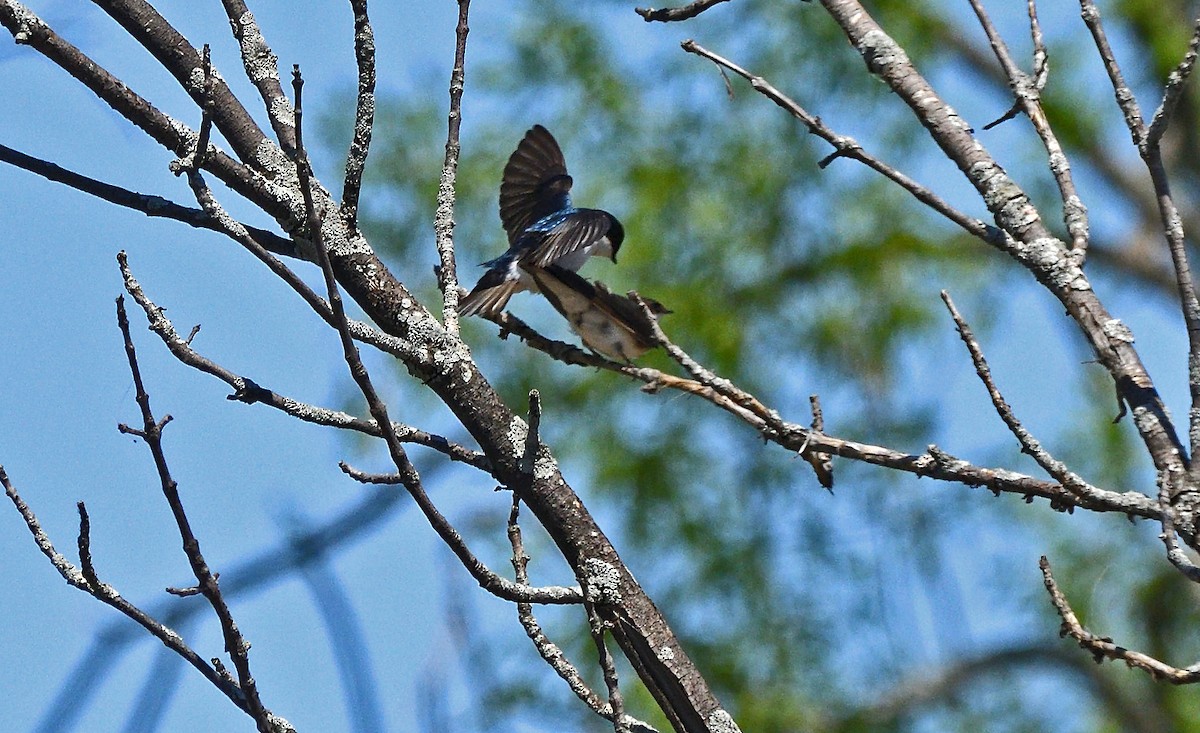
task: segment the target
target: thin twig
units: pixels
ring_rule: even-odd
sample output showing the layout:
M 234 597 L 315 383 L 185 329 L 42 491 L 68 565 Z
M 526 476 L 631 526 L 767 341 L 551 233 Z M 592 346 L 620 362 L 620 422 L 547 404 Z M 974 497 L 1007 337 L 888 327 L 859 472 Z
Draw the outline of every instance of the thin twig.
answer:
M 589 618 L 589 626 L 593 640 L 597 649 L 599 663 L 608 693 L 610 707 L 612 711 L 612 720 L 615 733 L 630 733 L 630 729 L 625 719 L 623 695 L 620 691 L 619 680 L 614 661 L 605 641 L 605 634 L 606 624 L 591 603 L 585 603 Z
M 1169 125 L 1175 110 L 1182 96 L 1188 80 L 1195 66 L 1200 48 L 1200 15 L 1194 20 L 1193 33 L 1184 57 L 1168 77 L 1162 100 L 1153 117 L 1147 133 L 1147 141 L 1152 144 L 1158 144 Z
M 437 271 L 443 302 L 443 323 L 448 333 L 457 336 L 459 331 L 458 314 L 458 286 L 453 234 L 455 223 L 456 177 L 460 153 L 461 102 L 465 84 L 465 58 L 470 0 L 458 0 L 458 18 L 456 28 L 455 58 L 450 80 L 449 95 L 448 130 L 444 162 L 439 185 L 435 218 L 435 235 L 439 261 Z
M 93 586 L 85 577 L 83 572 L 57 551 L 32 510 L 19 494 L 2 466 L 0 466 L 0 483 L 30 531 L 37 546 L 67 583 L 117 610 L 142 627 L 197 670 L 240 709 L 249 712 L 245 697 L 237 684 L 222 677 L 218 671 L 187 645 L 180 635 L 125 599 L 112 586 L 97 580 Z
M 751 86 L 802 122 L 812 134 L 816 135 L 835 147 L 835 151 L 827 160 L 837 157 L 846 157 L 860 162 L 897 184 L 922 203 L 928 206 L 973 236 L 993 245 L 1001 245 L 1005 239 L 1005 234 L 998 228 L 958 210 L 932 191 L 863 149 L 861 145 L 853 138 L 837 134 L 818 117 L 811 114 L 764 79 L 753 74 L 729 60 L 702 47 L 691 40 L 685 40 L 681 45 L 684 50 L 710 60 L 719 66 L 726 68 L 750 82 Z
M 578 670 L 566 656 L 562 649 L 549 639 L 537 621 L 531 603 L 516 603 L 518 620 L 541 657 L 568 686 L 579 699 L 599 716 L 612 721 L 612 707 L 590 688 Z M 512 549 L 511 561 L 514 568 L 514 578 L 518 584 L 528 585 L 528 564 L 531 559 L 524 548 L 521 530 L 518 523 L 520 498 L 514 491 L 512 508 L 507 522 L 507 533 Z M 625 722 L 630 729 L 639 733 L 658 733 L 648 724 L 626 715 Z
M 1060 635 L 1073 637 L 1082 648 L 1089 651 L 1097 662 L 1105 658 L 1123 661 L 1128 666 L 1146 671 L 1153 679 L 1161 679 L 1176 685 L 1189 684 L 1200 681 L 1200 663 L 1181 669 L 1169 665 L 1141 652 L 1130 650 L 1113 642 L 1111 638 L 1098 636 L 1085 628 L 1079 621 L 1066 598 L 1059 588 L 1051 572 L 1051 567 L 1047 558 L 1042 556 L 1039 562 L 1045 586 L 1058 613 L 1062 619 Z
M 376 82 L 375 41 L 367 10 L 367 0 L 349 0 L 354 16 L 354 44 L 358 75 L 358 84 L 353 138 L 348 149 L 340 211 L 348 229 L 355 231 L 358 226 L 359 201 L 363 176 L 372 138 L 374 116 L 376 105 L 375 88 Z
M 80 527 L 77 544 L 79 552 L 82 575 L 92 590 L 98 589 L 101 585 L 94 566 L 90 546 L 90 519 L 83 501 L 78 501 L 77 508 L 80 519 Z
M 832 493 L 834 481 L 832 461 L 829 454 L 817 452 L 808 451 L 802 453 L 805 459 L 812 467 L 820 485 Z M 813 394 L 809 397 L 812 416 L 811 428 L 814 433 L 824 433 L 825 429 L 823 412 L 818 394 Z
M 224 233 L 223 226 L 201 209 L 187 207 L 156 195 L 139 193 L 77 173 L 51 162 L 34 157 L 0 144 L 0 162 L 7 163 L 53 181 L 119 206 L 140 212 L 150 217 L 160 217 L 181 222 L 193 227 Z M 266 249 L 275 254 L 295 258 L 300 256 L 296 244 L 290 240 L 267 230 L 239 223 L 240 227 L 244 228 Z
M 1130 87 L 1126 82 L 1103 27 L 1098 7 L 1093 0 L 1080 0 L 1081 16 L 1092 35 L 1113 88 L 1118 107 L 1124 115 L 1127 127 L 1131 133 L 1135 147 L 1141 150 L 1146 134 L 1146 129 L 1137 100 Z
M 126 354 L 135 389 L 135 399 L 142 414 L 142 428 L 133 429 L 123 424 L 117 427 L 124 433 L 135 434 L 143 439 L 151 453 L 159 476 L 161 489 L 170 507 L 182 540 L 183 548 L 201 591 L 212 607 L 219 621 L 226 649 L 237 673 L 238 686 L 245 695 L 247 711 L 255 721 L 260 733 L 272 733 L 270 714 L 261 701 L 249 666 L 248 651 L 250 646 L 240 631 L 222 594 L 217 579 L 210 569 L 201 551 L 200 544 L 191 527 L 182 503 L 177 484 L 170 473 L 162 443 L 162 429 L 171 419 L 168 414 L 161 421 L 155 419 L 141 375 L 124 305 L 124 295 L 117 298 L 117 319 L 124 341 Z
M 1059 484 L 1005 469 L 977 466 L 966 461 L 935 457 L 931 452 L 912 454 L 882 446 L 815 433 L 810 428 L 784 421 L 780 432 L 773 431 L 759 415 L 698 381 L 680 378 L 655 369 L 616 363 L 567 343 L 547 338 L 507 311 L 492 320 L 505 331 L 519 336 L 530 346 L 566 364 L 594 367 L 616 372 L 645 383 L 643 391 L 654 393 L 662 389 L 674 389 L 698 396 L 729 412 L 748 424 L 766 439 L 801 455 L 823 453 L 878 466 L 974 487 L 983 486 L 996 493 L 1012 493 L 1030 500 L 1035 497 L 1048 499 L 1055 510 L 1069 511 L 1077 506 L 1100 512 L 1113 512 L 1158 520 L 1160 512 L 1155 500 L 1137 491 L 1102 491 L 1089 497 L 1080 497 Z
M 205 43 L 202 48 L 201 61 L 202 67 L 202 86 L 200 94 L 200 104 L 202 115 L 196 146 L 194 150 L 187 156 L 172 163 L 171 168 L 177 175 L 184 171 L 196 171 L 202 168 L 209 151 L 212 126 L 213 94 L 213 81 L 210 46 Z
M 1200 42 L 1200 25 L 1198 25 L 1184 58 L 1170 78 L 1154 122 L 1157 126 L 1153 136 L 1145 124 L 1135 96 L 1125 79 L 1107 38 L 1099 11 L 1093 0 L 1080 0 L 1082 16 L 1091 33 L 1109 76 L 1118 105 L 1123 113 L 1133 141 L 1148 169 L 1154 187 L 1160 218 L 1175 273 L 1176 286 L 1188 336 L 1189 350 L 1187 370 L 1191 403 L 1189 419 L 1189 454 L 1194 459 L 1200 452 L 1200 303 L 1195 290 L 1181 217 L 1175 204 L 1159 143 L 1186 80 L 1196 60 L 1196 47 Z M 1200 466 L 1193 460 L 1190 469 L 1190 481 L 1173 484 L 1178 491 L 1200 480 Z M 1159 471 L 1170 471 L 1173 466 L 1158 466 Z
M 344 461 L 340 461 L 338 465 L 341 470 L 356 481 L 366 484 L 385 485 L 402 485 L 404 481 L 403 477 L 397 473 L 380 474 L 364 472 L 351 466 Z
M 303 80 L 297 64 L 293 72 L 296 138 L 297 142 L 296 165 L 307 214 L 308 229 L 313 237 L 318 261 L 322 270 L 334 324 L 340 338 L 344 357 L 352 377 L 362 393 L 387 445 L 388 451 L 405 487 L 433 528 L 484 590 L 506 600 L 561 604 L 576 604 L 582 602 L 582 591 L 577 587 L 555 587 L 535 588 L 520 586 L 494 573 L 470 551 L 461 535 L 436 507 L 422 486 L 419 475 L 409 459 L 389 419 L 386 406 L 379 397 L 355 346 L 331 263 L 323 241 L 320 216 L 315 207 L 311 187 L 311 172 L 303 141 L 302 108 Z
M 1048 154 L 1050 170 L 1058 186 L 1063 208 L 1064 223 L 1071 237 L 1072 249 L 1080 264 L 1084 260 L 1089 240 L 1089 226 L 1087 212 L 1074 183 L 1069 161 L 1051 126 L 1042 106 L 1040 95 L 1048 77 L 1048 56 L 1037 15 L 1035 1 L 1027 0 L 1031 37 L 1034 48 L 1034 72 L 1032 76 L 1021 70 L 983 7 L 981 0 L 969 0 L 999 62 L 1004 71 L 1015 100 L 1013 111 L 1019 108 L 1031 121 Z
M 181 363 L 213 376 L 230 386 L 234 391 L 227 399 L 250 404 L 259 403 L 264 404 L 305 422 L 354 431 L 380 438 L 379 429 L 373 420 L 360 418 L 345 412 L 312 405 L 276 393 L 243 376 L 238 375 L 198 353 L 186 339 L 182 339 L 171 322 L 164 314 L 164 309 L 156 305 L 145 292 L 130 270 L 126 253 L 120 252 L 117 256 L 126 290 L 143 309 L 151 330 L 159 336 L 168 349 Z M 394 423 L 393 428 L 401 441 L 415 443 L 442 453 L 452 460 L 464 463 L 491 473 L 491 463 L 484 454 L 440 436 L 404 424 Z
M 772 430 L 779 430 L 782 426 L 782 421 L 777 413 L 768 408 L 752 395 L 736 386 L 733 382 L 717 375 L 694 359 L 680 347 L 673 343 L 665 334 L 646 301 L 639 296 L 634 297 L 643 311 L 655 342 L 666 350 L 669 355 L 699 382 L 731 400 L 743 408 L 752 412 Z
M 986 388 L 997 413 L 1020 444 L 1023 452 L 1031 456 L 1041 467 L 1064 487 L 1079 496 L 1095 500 L 1105 493 L 1089 484 L 1076 474 L 1069 470 L 1065 464 L 1053 457 L 1021 423 L 997 387 L 981 348 L 972 331 L 954 304 L 948 292 L 943 290 L 941 296 L 955 323 L 959 334 L 970 354 L 977 374 Z
M 694 380 L 681 378 L 653 368 L 636 366 L 631 364 L 613 361 L 593 352 L 586 351 L 573 344 L 548 338 L 541 334 L 507 310 L 488 318 L 502 328 L 500 336 L 504 337 L 511 333 L 518 336 L 529 346 L 540 351 L 565 364 L 593 367 L 622 374 L 643 382 L 643 391 L 655 393 L 663 389 L 673 389 L 700 396 L 759 429 L 765 429 L 768 424 L 758 415 L 710 387 Z
M 694 18 L 710 8 L 728 0 L 695 0 L 684 7 L 657 9 L 647 8 L 636 8 L 635 12 L 647 22 L 667 22 L 680 21 Z

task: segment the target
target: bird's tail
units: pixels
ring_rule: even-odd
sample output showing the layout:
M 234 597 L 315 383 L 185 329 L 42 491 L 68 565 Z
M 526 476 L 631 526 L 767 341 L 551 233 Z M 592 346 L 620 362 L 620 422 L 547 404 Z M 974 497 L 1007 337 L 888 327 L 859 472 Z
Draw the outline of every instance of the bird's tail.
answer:
M 459 302 L 458 308 L 460 316 L 483 315 L 487 317 L 497 316 L 504 308 L 511 296 L 521 288 L 520 282 L 516 280 L 509 280 L 495 286 L 488 287 L 482 282 Z

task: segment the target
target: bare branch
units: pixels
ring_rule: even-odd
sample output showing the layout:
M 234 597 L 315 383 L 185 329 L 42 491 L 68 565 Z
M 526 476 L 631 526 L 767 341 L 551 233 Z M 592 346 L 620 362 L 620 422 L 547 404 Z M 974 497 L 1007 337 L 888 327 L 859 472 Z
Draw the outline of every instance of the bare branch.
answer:
M 586 705 L 598 715 L 611 721 L 613 717 L 613 708 L 588 686 L 575 666 L 567 659 L 563 650 L 549 639 L 534 616 L 532 604 L 517 602 L 517 618 L 542 659 L 566 682 L 573 693 Z M 514 568 L 514 578 L 518 584 L 528 585 L 528 564 L 531 559 L 524 549 L 522 533 L 518 523 L 520 499 L 514 492 L 512 508 L 508 519 L 507 532 L 513 552 L 511 561 Z M 655 729 L 643 722 L 626 715 L 623 720 L 628 729 L 642 733 L 657 733 Z
M 119 252 L 118 259 L 126 290 L 143 309 L 151 330 L 159 336 L 170 351 L 181 363 L 213 376 L 229 385 L 235 392 L 226 398 L 250 404 L 262 403 L 305 422 L 343 429 L 348 429 L 376 437 L 381 436 L 378 426 L 371 420 L 359 418 L 344 412 L 311 405 L 276 393 L 261 386 L 251 379 L 236 374 L 200 354 L 190 346 L 190 341 L 181 337 L 163 311 L 145 293 L 141 285 L 133 276 L 125 252 Z M 440 436 L 401 423 L 393 423 L 393 429 L 401 441 L 415 443 L 442 453 L 453 460 L 467 464 L 490 473 L 492 465 L 483 454 Z
M 28 8 L 14 0 L 0 0 L 0 24 L 6 27 L 18 43 L 28 44 L 69 73 L 86 86 L 99 98 L 164 147 L 182 158 L 194 151 L 197 133 L 181 122 L 163 113 L 90 58 L 59 36 Z M 222 151 L 212 148 L 206 156 L 205 167 L 236 192 L 253 201 L 280 222 L 291 221 L 291 212 L 280 189 Z
M 834 481 L 832 461 L 830 456 L 824 453 L 807 451 L 801 451 L 801 454 L 812 467 L 820 485 L 832 493 Z M 814 433 L 824 433 L 825 429 L 823 413 L 818 395 L 812 394 L 809 399 L 812 416 L 811 428 Z
M 1081 265 L 1089 242 L 1089 226 L 1086 209 L 1075 186 L 1068 158 L 1051 127 L 1042 107 L 1040 95 L 1048 77 L 1047 53 L 1036 11 L 1035 0 L 1028 0 L 1027 8 L 1034 51 L 1034 72 L 1032 76 L 1021 70 L 979 0 L 969 0 L 1003 69 L 1015 99 L 1014 111 L 1020 108 L 1031 121 L 1048 154 L 1050 168 L 1058 187 L 1063 207 L 1064 222 L 1071 238 L 1072 249 Z
M 1052 576 L 1050 564 L 1043 555 L 1039 562 L 1046 588 L 1057 611 L 1062 619 L 1060 636 L 1072 636 L 1082 648 L 1089 651 L 1097 662 L 1106 658 L 1124 661 L 1126 665 L 1143 670 L 1156 680 L 1161 679 L 1176 685 L 1189 684 L 1200 681 L 1200 663 L 1182 669 L 1171 666 L 1143 653 L 1127 649 L 1113 642 L 1111 638 L 1098 636 L 1083 627 Z
M 657 9 L 647 8 L 636 8 L 635 12 L 647 22 L 668 22 L 685 20 L 696 17 L 710 8 L 728 0 L 694 0 L 688 5 L 676 8 Z
M 0 144 L 0 162 L 7 163 L 122 207 L 138 211 L 148 216 L 165 218 L 181 222 L 193 227 L 224 233 L 222 226 L 201 209 L 186 207 L 156 195 L 139 193 L 85 176 L 48 161 L 42 160 Z M 296 245 L 290 240 L 270 231 L 239 223 L 247 231 L 266 249 L 275 254 L 290 257 L 301 257 Z
M 444 163 L 439 184 L 435 222 L 436 245 L 439 255 L 438 278 L 443 300 L 443 323 L 448 333 L 458 335 L 458 302 L 459 294 L 453 236 L 455 209 L 457 167 L 460 153 L 461 101 L 465 83 L 465 58 L 470 0 L 458 0 L 458 19 L 456 29 L 455 59 L 449 86 L 449 98 L 448 129 Z
M 1000 227 L 1010 235 L 998 246 L 1030 271 L 1062 304 L 1091 344 L 1101 364 L 1107 369 L 1131 410 L 1140 436 L 1157 470 L 1186 465 L 1187 451 L 1179 439 L 1165 405 L 1134 346 L 1129 328 L 1109 314 L 1066 245 L 1049 231 L 1033 202 L 973 135 L 970 127 L 936 92 L 896 41 L 884 31 L 858 0 L 820 0 L 873 72 L 908 106 L 947 157 L 954 162 L 976 190 Z
M 67 583 L 114 608 L 141 626 L 198 671 L 237 706 L 244 711 L 249 712 L 246 698 L 237 684 L 221 676 L 217 670 L 192 650 L 176 632 L 158 621 L 125 599 L 111 586 L 95 578 L 95 584 L 90 583 L 82 571 L 56 551 L 32 510 L 21 497 L 2 466 L 0 466 L 0 483 L 21 516 L 39 548 Z
M 1136 98 L 1124 77 L 1104 30 L 1099 11 L 1094 0 L 1080 0 L 1081 16 L 1092 35 L 1114 90 L 1115 97 L 1119 108 L 1123 114 L 1134 144 L 1137 149 L 1142 149 L 1146 139 L 1147 131 Z
M 177 484 L 170 473 L 161 441 L 162 429 L 170 419 L 169 415 L 160 421 L 156 420 L 151 409 L 149 396 L 144 387 L 124 305 L 124 297 L 120 295 L 117 299 L 117 316 L 135 389 L 135 399 L 142 413 L 143 426 L 139 432 L 151 453 L 159 476 L 162 491 L 170 507 L 182 540 L 183 548 L 202 594 L 208 600 L 219 620 L 226 649 L 237 672 L 238 685 L 245 697 L 247 711 L 256 722 L 260 733 L 273 733 L 272 717 L 260 699 L 254 679 L 250 671 L 248 656 L 249 644 L 240 631 L 222 594 L 216 577 L 211 571 L 201 551 L 200 544 L 191 527 L 182 503 Z M 122 425 L 122 432 L 131 432 Z
M 222 0 L 234 37 L 238 42 L 245 75 L 258 91 L 281 149 L 288 156 L 292 155 L 295 145 L 291 106 L 282 89 L 278 67 L 278 58 L 272 51 L 248 8 L 243 0 Z
M 616 363 L 566 343 L 546 338 L 510 313 L 505 312 L 492 319 L 506 331 L 518 335 L 530 346 L 564 363 L 606 369 L 646 383 L 643 391 L 654 393 L 662 389 L 673 389 L 696 395 L 733 414 L 755 429 L 766 439 L 800 455 L 830 454 L 883 467 L 969 486 L 985 486 L 996 493 L 1013 493 L 1031 500 L 1035 497 L 1048 499 L 1054 509 L 1068 511 L 1077 506 L 1094 511 L 1112 512 L 1158 520 L 1160 514 L 1156 500 L 1136 491 L 1116 492 L 1106 491 L 1094 498 L 1079 497 L 1058 483 L 1046 481 L 1005 469 L 982 467 L 949 456 L 943 451 L 933 449 L 923 454 L 912 454 L 886 447 L 815 433 L 807 427 L 784 421 L 776 431 L 758 414 L 702 383 L 668 374 L 655 369 Z
M 376 74 L 375 57 L 375 41 L 367 10 L 367 0 L 350 0 L 354 16 L 354 40 L 355 54 L 358 70 L 358 86 L 353 137 L 347 155 L 342 201 L 340 212 L 349 230 L 358 229 L 358 213 L 363 174 L 371 143 L 376 102 L 375 95 Z
M 1183 60 L 1172 75 L 1155 118 L 1156 134 L 1152 136 L 1145 125 L 1135 96 L 1125 80 L 1107 38 L 1099 11 L 1093 0 L 1081 0 L 1082 16 L 1092 35 L 1112 83 L 1117 102 L 1124 115 L 1133 140 L 1148 169 L 1153 183 L 1161 220 L 1176 277 L 1176 285 L 1189 340 L 1188 377 L 1191 406 L 1189 418 L 1189 447 L 1192 458 L 1200 454 L 1200 300 L 1197 296 L 1186 247 L 1182 221 L 1174 202 L 1159 143 L 1173 108 L 1196 58 L 1196 47 L 1200 42 L 1199 24 Z M 1193 484 L 1200 477 L 1200 467 L 1192 463 L 1190 473 Z M 1157 466 L 1160 472 L 1172 470 L 1173 466 Z M 1186 483 L 1180 483 L 1175 488 L 1179 491 L 1186 489 Z
M 1200 582 L 1200 567 L 1191 561 L 1178 543 L 1175 522 L 1175 509 L 1171 503 L 1171 498 L 1181 492 L 1178 484 L 1182 483 L 1182 475 L 1177 472 L 1165 472 L 1159 475 L 1159 493 L 1158 498 L 1161 511 L 1161 524 L 1162 530 L 1159 537 L 1164 544 L 1168 559 L 1185 577 L 1194 582 Z
M 218 224 L 220 230 L 252 253 L 297 293 L 329 325 L 333 326 L 333 313 L 328 304 L 318 295 L 297 275 L 251 236 L 249 231 L 227 213 L 217 200 L 201 175 L 196 172 L 188 172 L 188 182 L 207 216 Z M 414 358 L 414 350 L 409 343 L 392 335 L 381 332 L 362 322 L 352 320 L 348 322 L 355 339 L 407 361 Z M 306 252 L 306 257 L 314 255 Z
M 629 733 L 630 729 L 625 720 L 623 697 L 620 691 L 618 676 L 614 662 L 605 642 L 605 630 L 608 626 L 591 603 L 586 603 L 585 608 L 588 614 L 590 632 L 597 649 L 598 659 L 609 696 L 609 703 L 612 713 L 611 719 L 613 723 L 615 733 Z
M 314 244 L 323 274 L 334 325 L 340 337 L 344 357 L 352 377 L 360 389 L 377 424 L 404 486 L 436 532 L 484 589 L 506 600 L 521 600 L 538 603 L 574 604 L 582 602 L 582 593 L 579 588 L 561 587 L 534 588 L 522 587 L 492 572 L 470 551 L 461 535 L 439 511 L 423 488 L 419 475 L 409 459 L 389 419 L 386 406 L 379 397 L 359 356 L 344 309 L 331 263 L 321 233 L 320 215 L 315 208 L 311 186 L 311 172 L 303 140 L 302 78 L 298 66 L 294 66 L 293 77 L 296 138 L 297 143 L 296 166 L 307 213 L 308 228 L 314 235 Z
M 181 34 L 152 6 L 144 0 L 92 0 L 115 20 L 167 70 L 198 105 L 203 104 L 203 82 L 198 73 L 201 67 L 201 55 L 188 39 Z M 212 119 L 214 123 L 240 159 L 259 170 L 276 174 L 284 171 L 286 161 L 278 147 L 269 140 L 218 73 L 213 89 Z M 261 73 L 261 69 L 254 69 L 255 74 Z
M 801 106 L 778 90 L 763 78 L 755 75 L 730 61 L 700 46 L 690 39 L 682 43 L 683 50 L 710 60 L 747 80 L 758 91 L 805 124 L 811 134 L 817 135 L 835 147 L 835 152 L 822 162 L 821 168 L 837 157 L 845 157 L 857 160 L 900 186 L 922 203 L 928 206 L 973 236 L 993 245 L 1000 245 L 1005 239 L 1004 232 L 956 209 L 932 191 L 864 150 L 854 138 L 837 134 L 817 117 L 809 113 Z
M 1195 66 L 1200 48 L 1200 15 L 1194 22 L 1193 34 L 1184 57 L 1168 77 L 1162 100 L 1152 119 L 1147 135 L 1147 141 L 1152 144 L 1158 144 L 1169 125 L 1176 107 L 1183 94 L 1187 82 Z
M 200 106 L 202 113 L 202 117 L 195 149 L 188 155 L 173 162 L 170 166 L 171 170 L 177 175 L 185 171 L 195 172 L 201 169 L 207 156 L 211 138 L 214 83 L 211 64 L 211 54 L 209 44 L 204 44 L 201 57 L 202 83 L 200 94 Z
M 79 500 L 77 507 L 80 518 L 80 527 L 78 539 L 78 547 L 82 574 L 90 589 L 94 591 L 101 585 L 94 567 L 90 547 L 90 520 L 84 502 Z
M 1091 485 L 1069 469 L 1066 465 L 1052 456 L 1020 422 L 994 382 L 988 365 L 979 344 L 970 328 L 955 306 L 948 292 L 944 290 L 940 293 L 956 325 L 958 331 L 971 356 L 977 374 L 983 383 L 998 414 L 1020 444 L 1023 452 L 1032 457 L 1041 467 L 1064 487 L 1076 495 L 1100 502 L 1110 502 L 1118 497 L 1111 492 L 1105 492 Z
M 394 473 L 384 474 L 377 474 L 364 472 L 351 466 L 342 460 L 338 465 L 341 470 L 356 481 L 366 484 L 385 485 L 402 485 L 404 481 L 403 477 L 399 474 Z

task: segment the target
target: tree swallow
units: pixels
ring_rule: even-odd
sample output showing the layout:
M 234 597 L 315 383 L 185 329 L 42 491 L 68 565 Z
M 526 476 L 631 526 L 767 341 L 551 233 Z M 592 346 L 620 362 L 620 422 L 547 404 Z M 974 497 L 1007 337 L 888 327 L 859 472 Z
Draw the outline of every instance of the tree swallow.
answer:
M 591 283 L 576 273 L 556 265 L 545 268 L 529 268 L 528 272 L 544 296 L 567 320 L 571 327 L 590 349 L 611 359 L 630 362 L 656 345 L 651 324 L 632 290 L 626 297 L 613 293 L 602 282 Z M 671 312 L 654 299 L 642 298 L 655 317 Z
M 574 272 L 582 266 L 589 256 L 606 256 L 616 263 L 616 254 L 624 238 L 624 229 L 615 217 L 602 210 L 572 207 L 569 192 L 573 182 L 567 170 L 561 149 L 551 134 L 542 126 L 536 125 L 525 134 L 503 170 L 499 201 L 500 216 L 510 245 L 505 254 L 482 264 L 489 269 L 459 305 L 459 314 L 466 316 L 481 314 L 492 316 L 499 313 L 513 294 L 525 290 L 539 290 L 529 273 L 529 268 L 545 268 L 553 265 Z

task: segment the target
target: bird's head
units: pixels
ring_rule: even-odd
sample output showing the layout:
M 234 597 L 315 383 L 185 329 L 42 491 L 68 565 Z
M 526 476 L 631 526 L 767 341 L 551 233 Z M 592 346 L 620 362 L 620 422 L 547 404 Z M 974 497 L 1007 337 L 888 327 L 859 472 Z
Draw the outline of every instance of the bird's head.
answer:
M 611 220 L 611 226 L 606 236 L 610 243 L 611 249 L 610 259 L 615 265 L 617 261 L 617 253 L 621 246 L 625 237 L 624 228 L 614 216 Z

